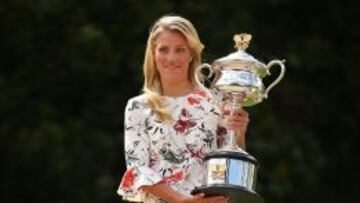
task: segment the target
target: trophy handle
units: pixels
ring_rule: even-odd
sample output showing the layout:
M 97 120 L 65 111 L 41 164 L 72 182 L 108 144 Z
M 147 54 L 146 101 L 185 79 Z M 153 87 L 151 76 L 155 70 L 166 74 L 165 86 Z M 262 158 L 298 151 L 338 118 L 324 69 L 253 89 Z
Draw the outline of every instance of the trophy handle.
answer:
M 216 74 L 213 69 L 211 65 L 207 63 L 206 63 L 199 65 L 195 73 L 195 77 L 197 82 L 200 86 L 204 88 L 208 89 L 210 88 L 205 87 L 204 82 L 206 80 L 207 80 L 215 74 Z M 209 73 L 208 75 L 205 75 L 201 72 L 205 69 L 206 69 L 210 72 Z
M 276 79 L 275 81 L 274 81 L 267 87 L 263 96 L 265 97 L 263 98 L 267 98 L 268 96 L 269 91 L 276 85 L 278 84 L 283 77 L 285 72 L 285 68 L 284 64 L 285 60 L 279 61 L 281 60 L 271 60 L 266 66 L 267 72 L 269 76 L 270 74 L 270 68 L 274 65 L 279 65 L 281 69 L 281 71 L 279 75 Z

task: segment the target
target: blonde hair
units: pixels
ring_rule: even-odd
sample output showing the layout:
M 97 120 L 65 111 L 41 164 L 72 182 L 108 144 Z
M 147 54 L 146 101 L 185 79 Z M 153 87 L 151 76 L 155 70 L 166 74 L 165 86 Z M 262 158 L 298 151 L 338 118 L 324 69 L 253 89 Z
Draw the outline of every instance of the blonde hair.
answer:
M 186 39 L 192 53 L 192 60 L 190 63 L 188 76 L 191 83 L 196 87 L 196 82 L 195 75 L 196 67 L 200 65 L 201 61 L 201 54 L 204 47 L 199 38 L 198 34 L 196 30 L 190 21 L 182 17 L 178 16 L 164 16 L 157 20 L 151 29 L 147 42 L 143 67 L 145 81 L 143 87 L 143 92 L 147 98 L 149 106 L 158 118 L 162 121 L 171 121 L 172 119 L 171 115 L 164 104 L 162 94 L 162 88 L 160 79 L 160 75 L 157 70 L 153 55 L 155 46 L 155 41 L 161 32 L 165 30 L 175 31 L 181 33 Z

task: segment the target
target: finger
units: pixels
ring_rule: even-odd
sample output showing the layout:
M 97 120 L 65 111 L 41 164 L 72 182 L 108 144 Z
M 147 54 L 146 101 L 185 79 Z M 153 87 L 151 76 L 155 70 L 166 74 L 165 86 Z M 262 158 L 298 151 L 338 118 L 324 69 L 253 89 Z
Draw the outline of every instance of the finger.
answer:
M 231 130 L 233 130 L 237 132 L 246 132 L 247 128 L 247 126 L 245 125 L 228 125 L 230 126 L 226 126 Z
M 229 117 L 227 120 L 228 122 L 233 123 L 247 123 L 251 120 L 249 118 L 245 117 Z
M 244 127 L 248 125 L 249 124 L 245 121 L 240 121 L 237 120 L 233 121 L 229 121 L 227 122 L 227 126 L 240 126 L 238 127 L 244 126 Z
M 250 115 L 239 112 L 235 112 L 233 113 L 230 114 L 226 116 L 229 118 L 249 118 L 249 116 Z
M 247 119 L 230 119 L 232 120 L 228 120 L 226 123 L 226 125 L 231 126 L 247 126 L 249 122 L 249 120 Z
M 216 196 L 212 197 L 206 198 L 206 202 L 215 202 L 213 203 L 227 202 L 228 200 L 228 198 L 224 196 Z
M 248 127 L 244 125 L 230 125 L 227 127 L 233 130 L 239 131 L 243 131 Z
M 205 194 L 203 193 L 198 193 L 200 194 L 193 195 L 195 199 L 201 199 L 205 197 Z
M 238 121 L 230 123 L 231 126 L 240 127 L 242 127 L 246 128 L 248 126 L 248 122 L 246 121 L 241 121 L 239 122 Z
M 237 109 L 235 109 L 231 112 L 234 114 L 239 114 L 246 115 L 247 117 L 248 113 L 248 112 L 241 108 Z

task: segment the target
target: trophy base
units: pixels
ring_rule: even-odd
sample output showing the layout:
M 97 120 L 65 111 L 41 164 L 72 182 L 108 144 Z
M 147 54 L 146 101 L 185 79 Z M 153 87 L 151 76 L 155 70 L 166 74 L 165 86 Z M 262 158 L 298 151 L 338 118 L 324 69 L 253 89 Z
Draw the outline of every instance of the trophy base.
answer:
M 197 187 L 190 193 L 193 194 L 204 193 L 206 197 L 207 196 L 215 196 L 222 195 L 230 198 L 229 203 L 263 203 L 264 201 L 262 197 L 255 192 L 249 190 L 245 188 L 240 186 L 229 185 L 221 184 L 223 185 L 219 185 L 205 186 Z

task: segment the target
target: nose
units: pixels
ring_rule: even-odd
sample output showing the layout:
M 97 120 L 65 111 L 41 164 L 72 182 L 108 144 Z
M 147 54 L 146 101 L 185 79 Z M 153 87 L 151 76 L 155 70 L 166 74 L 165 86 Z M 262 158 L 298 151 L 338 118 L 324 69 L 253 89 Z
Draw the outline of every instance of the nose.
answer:
M 167 58 L 170 63 L 175 63 L 177 60 L 177 54 L 173 52 L 171 52 L 169 53 Z

